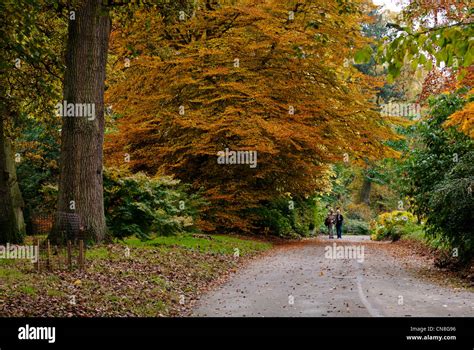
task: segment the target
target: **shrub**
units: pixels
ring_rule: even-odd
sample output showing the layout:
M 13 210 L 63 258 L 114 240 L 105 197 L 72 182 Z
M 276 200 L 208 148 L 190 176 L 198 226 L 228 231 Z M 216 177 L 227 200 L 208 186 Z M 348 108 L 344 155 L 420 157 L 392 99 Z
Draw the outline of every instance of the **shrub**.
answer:
M 116 169 L 107 169 L 104 173 L 104 201 L 106 212 L 107 225 L 114 237 L 121 238 L 136 235 L 142 239 L 148 239 L 151 233 L 162 235 L 168 235 L 186 231 L 198 231 L 195 222 L 199 208 L 205 203 L 198 194 L 188 194 L 189 187 L 169 177 L 161 177 L 151 178 L 142 173 L 132 174 Z
M 376 220 L 372 220 L 370 226 L 371 240 L 377 240 L 390 239 L 394 241 L 400 239 L 402 235 L 406 234 L 415 230 L 421 225 L 417 225 L 417 218 L 412 214 L 406 211 L 394 211 L 385 213 L 379 215 Z
M 427 216 L 427 232 L 433 237 L 440 237 L 446 245 L 459 250 L 459 256 L 467 261 L 474 256 L 474 233 L 473 224 L 474 202 L 472 195 L 472 189 L 474 182 L 474 149 L 462 157 L 446 176 L 443 180 L 436 184 L 428 201 L 433 214 Z M 471 187 L 471 193 L 467 190 Z
M 349 219 L 345 219 L 343 225 L 343 233 L 346 233 L 358 235 L 366 235 L 370 233 L 369 226 L 369 224 L 365 221 L 361 220 Z
M 315 198 L 313 202 L 314 204 L 313 213 L 313 217 L 314 227 L 320 232 L 324 232 L 322 231 L 325 230 L 324 222 L 327 214 L 326 202 L 325 204 L 321 199 Z
M 424 119 L 413 126 L 412 131 L 417 142 L 420 146 L 408 152 L 400 170 L 403 194 L 410 199 L 412 212 L 427 219 L 425 230 L 428 235 L 452 249 L 457 248 L 462 261 L 467 264 L 474 255 L 474 229 L 473 222 L 474 202 L 472 196 L 472 192 L 474 185 L 474 144 L 473 140 L 453 127 L 445 127 L 446 120 L 455 112 L 462 109 L 466 103 L 474 101 L 474 94 L 465 95 L 466 90 L 461 90 L 456 93 L 439 95 L 430 99 L 430 110 L 429 117 Z
M 270 233 L 277 236 L 286 238 L 295 237 L 296 235 L 292 229 L 289 219 L 279 209 L 263 207 L 256 210 L 257 213 L 260 219 L 258 225 L 264 228 L 268 228 Z
M 309 235 L 311 230 L 318 226 L 317 215 L 318 211 L 316 202 L 312 199 L 293 199 L 290 197 L 283 197 L 272 202 L 250 211 L 257 217 L 255 225 L 259 233 L 267 228 L 271 234 L 284 238 L 295 238 Z M 289 204 L 291 200 L 292 205 Z

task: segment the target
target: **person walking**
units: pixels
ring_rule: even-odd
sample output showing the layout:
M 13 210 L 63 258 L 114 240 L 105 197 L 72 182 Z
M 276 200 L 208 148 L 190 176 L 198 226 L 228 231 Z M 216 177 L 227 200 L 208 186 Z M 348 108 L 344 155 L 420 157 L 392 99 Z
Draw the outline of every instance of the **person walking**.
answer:
M 331 208 L 325 220 L 325 225 L 326 225 L 328 229 L 329 239 L 333 239 L 334 238 L 334 234 L 335 218 L 334 212 Z
M 338 206 L 336 209 L 335 221 L 337 236 L 338 239 L 342 239 L 342 227 L 344 219 L 340 209 Z

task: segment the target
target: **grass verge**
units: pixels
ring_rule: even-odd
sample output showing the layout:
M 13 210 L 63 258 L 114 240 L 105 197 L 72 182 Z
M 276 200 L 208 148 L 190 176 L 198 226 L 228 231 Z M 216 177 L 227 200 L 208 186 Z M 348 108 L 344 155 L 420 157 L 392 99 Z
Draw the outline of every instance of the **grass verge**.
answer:
M 271 248 L 272 244 L 251 239 L 222 235 L 187 235 L 155 237 L 147 242 L 134 238 L 112 244 L 98 245 L 88 249 L 86 253 L 86 270 L 82 272 L 77 270 L 66 271 L 64 262 L 61 270 L 55 265 L 53 271 L 35 272 L 31 262 L 16 260 L 0 260 L 0 316 L 62 317 L 83 316 L 88 317 L 99 316 L 174 316 L 186 314 L 194 301 L 205 289 L 237 268 L 241 262 Z

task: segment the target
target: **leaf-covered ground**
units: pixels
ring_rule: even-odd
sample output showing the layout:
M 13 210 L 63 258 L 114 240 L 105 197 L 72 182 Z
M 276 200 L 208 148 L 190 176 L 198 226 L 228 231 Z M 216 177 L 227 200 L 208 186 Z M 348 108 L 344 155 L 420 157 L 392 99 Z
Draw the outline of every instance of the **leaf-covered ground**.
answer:
M 271 248 L 271 244 L 254 240 L 225 236 L 186 235 L 177 237 L 159 237 L 147 242 L 131 239 L 121 243 L 97 246 L 87 251 L 86 269 L 83 273 L 77 269 L 71 272 L 57 269 L 52 272 L 44 271 L 39 273 L 34 271 L 32 262 L 16 260 L 0 260 L 0 316 L 172 316 L 183 315 L 188 313 L 198 295 L 214 284 L 225 278 L 240 265 L 259 253 Z
M 443 285 L 449 285 L 455 288 L 467 288 L 474 291 L 474 263 L 463 266 L 453 266 L 439 267 L 437 261 L 439 258 L 440 252 L 431 247 L 426 243 L 417 239 L 408 239 L 400 240 L 396 242 L 386 244 L 379 246 L 391 255 L 398 258 L 407 269 L 423 277 Z

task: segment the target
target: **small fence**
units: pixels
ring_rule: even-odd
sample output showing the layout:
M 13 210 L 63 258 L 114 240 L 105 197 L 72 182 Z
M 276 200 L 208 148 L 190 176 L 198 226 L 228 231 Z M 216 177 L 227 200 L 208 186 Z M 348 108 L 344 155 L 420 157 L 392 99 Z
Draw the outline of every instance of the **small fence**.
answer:
M 55 214 L 37 213 L 31 215 L 31 233 L 33 236 L 42 235 L 48 235 L 52 232 L 54 225 L 58 233 L 59 241 L 64 242 L 66 245 L 52 245 L 49 239 L 44 240 L 41 242 L 39 238 L 34 237 L 34 244 L 37 248 L 38 259 L 35 264 L 35 270 L 39 272 L 43 270 L 51 271 L 56 270 L 72 270 L 76 268 L 80 270 L 84 270 L 86 253 L 84 241 L 85 241 L 85 234 L 80 216 L 74 213 L 59 212 Z
M 83 240 L 78 240 L 76 245 L 70 240 L 68 240 L 65 246 L 52 245 L 48 239 L 42 242 L 36 237 L 33 244 L 37 247 L 37 259 L 34 265 L 36 271 L 40 272 L 44 270 L 50 271 L 57 270 L 67 270 L 71 271 L 74 269 L 78 269 L 82 271 L 85 269 L 85 262 L 86 252 L 85 245 Z

